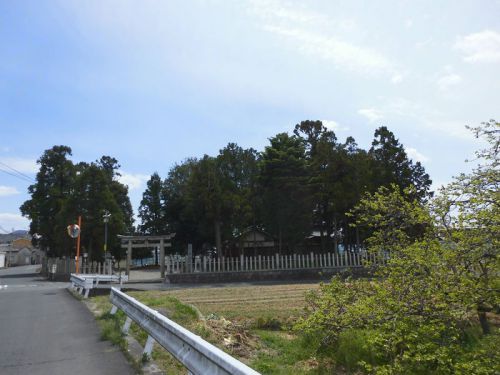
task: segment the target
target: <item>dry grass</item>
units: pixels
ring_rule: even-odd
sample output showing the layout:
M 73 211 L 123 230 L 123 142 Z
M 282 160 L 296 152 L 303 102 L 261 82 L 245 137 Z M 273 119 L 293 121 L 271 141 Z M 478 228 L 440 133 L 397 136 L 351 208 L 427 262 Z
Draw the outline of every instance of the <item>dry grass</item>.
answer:
M 214 315 L 221 316 L 233 320 L 253 320 L 272 317 L 280 320 L 294 318 L 300 314 L 304 306 L 306 292 L 318 288 L 320 284 L 305 284 L 269 285 L 257 286 L 196 288 L 168 291 L 133 292 L 129 293 L 140 300 L 160 299 L 170 296 L 179 299 L 182 303 L 193 305 L 205 316 Z
M 311 374 L 317 372 L 297 366 L 309 358 L 296 336 L 287 330 L 302 312 L 305 304 L 305 295 L 308 291 L 318 289 L 319 283 L 300 284 L 218 287 L 202 287 L 176 290 L 131 292 L 127 293 L 147 305 L 157 310 L 163 314 L 264 374 Z M 161 369 L 170 374 L 185 374 L 185 369 L 171 355 L 162 348 L 155 346 L 152 357 Z M 92 310 L 96 312 L 105 313 L 110 310 L 109 296 L 91 298 Z M 130 334 L 143 344 L 147 335 L 136 325 L 132 324 Z M 118 327 L 123 323 L 124 317 L 119 314 Z

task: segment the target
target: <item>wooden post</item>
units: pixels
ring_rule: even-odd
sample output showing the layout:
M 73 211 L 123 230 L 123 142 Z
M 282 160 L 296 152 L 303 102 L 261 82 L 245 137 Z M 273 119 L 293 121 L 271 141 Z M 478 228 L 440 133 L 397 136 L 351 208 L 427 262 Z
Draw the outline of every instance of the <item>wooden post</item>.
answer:
M 187 254 L 186 261 L 187 271 L 188 273 L 192 273 L 193 271 L 192 267 L 193 257 L 193 248 L 192 244 L 188 244 Z
M 165 277 L 165 255 L 164 240 L 162 237 L 160 240 L 160 266 L 161 278 L 164 279 Z
M 126 275 L 129 276 L 130 276 L 130 269 L 132 258 L 132 242 L 129 238 L 128 242 L 127 251 L 127 256 L 126 271 Z

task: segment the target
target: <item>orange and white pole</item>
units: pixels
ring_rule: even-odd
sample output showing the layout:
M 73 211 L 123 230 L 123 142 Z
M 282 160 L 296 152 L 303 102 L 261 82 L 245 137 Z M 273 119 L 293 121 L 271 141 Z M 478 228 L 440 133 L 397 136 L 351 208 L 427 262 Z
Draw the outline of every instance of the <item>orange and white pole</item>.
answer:
M 77 245 L 76 264 L 76 272 L 78 275 L 79 271 L 79 267 L 80 251 L 80 241 L 82 224 L 81 223 L 81 216 L 79 216 L 78 219 L 78 226 L 80 229 L 77 239 Z

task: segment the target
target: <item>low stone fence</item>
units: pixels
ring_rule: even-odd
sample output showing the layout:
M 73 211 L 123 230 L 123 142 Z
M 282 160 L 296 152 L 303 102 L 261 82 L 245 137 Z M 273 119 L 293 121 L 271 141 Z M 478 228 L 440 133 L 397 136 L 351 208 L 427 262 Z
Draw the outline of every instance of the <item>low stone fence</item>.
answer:
M 170 284 L 216 284 L 221 283 L 244 282 L 252 283 L 253 282 L 295 282 L 329 280 L 336 274 L 345 273 L 353 277 L 365 277 L 371 274 L 372 269 L 367 267 L 358 267 L 356 268 L 317 268 L 305 269 L 283 270 L 251 271 L 235 272 L 187 273 L 167 274 L 165 278 L 165 283 Z

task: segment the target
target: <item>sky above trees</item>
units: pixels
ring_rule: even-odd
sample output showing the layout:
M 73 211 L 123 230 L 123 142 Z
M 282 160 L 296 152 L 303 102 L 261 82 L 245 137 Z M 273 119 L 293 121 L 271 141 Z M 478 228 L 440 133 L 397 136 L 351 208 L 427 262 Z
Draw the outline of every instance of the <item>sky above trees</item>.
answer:
M 500 29 L 497 18 L 500 8 L 499 1 L 422 2 L 243 1 L 143 2 L 109 0 L 80 2 L 56 1 L 1 2 L 0 8 L 0 169 L 13 173 L 9 166 L 27 175 L 24 179 L 0 172 L 0 232 L 28 228 L 28 222 L 20 216 L 19 207 L 27 198 L 27 187 L 37 171 L 36 159 L 55 144 L 72 147 L 74 160 L 91 162 L 103 155 L 113 155 L 122 166 L 122 182 L 129 186 L 131 199 L 136 212 L 147 180 L 155 170 L 163 177 L 174 164 L 192 156 L 214 155 L 229 142 L 261 151 L 278 132 L 291 132 L 295 124 L 305 120 L 322 120 L 343 142 L 348 135 L 353 136 L 361 147 L 368 148 L 376 128 L 383 125 L 392 130 L 415 161 L 421 161 L 437 187 L 465 169 L 464 159 L 473 157 L 478 143 L 464 127 L 500 117 L 497 94 L 500 88 Z

